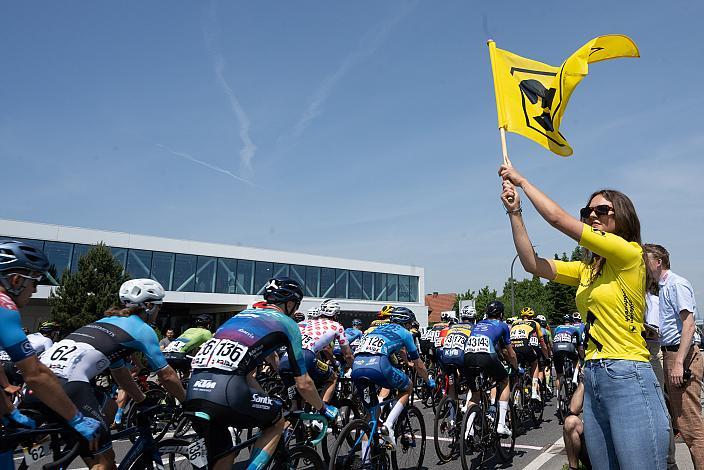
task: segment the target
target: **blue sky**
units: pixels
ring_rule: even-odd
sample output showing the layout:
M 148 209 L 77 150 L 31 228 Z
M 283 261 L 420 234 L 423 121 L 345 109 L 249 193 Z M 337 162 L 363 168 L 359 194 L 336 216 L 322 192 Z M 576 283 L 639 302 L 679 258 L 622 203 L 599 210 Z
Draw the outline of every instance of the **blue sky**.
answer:
M 427 291 L 462 291 L 487 284 L 501 291 L 514 253 L 508 222 L 499 200 L 500 182 L 496 174 L 501 157 L 486 39 L 491 35 L 499 47 L 556 66 L 588 40 L 601 34 L 626 33 L 638 44 L 642 57 L 595 64 L 572 97 L 561 129 L 576 153 L 562 160 L 521 136 L 509 135 L 509 152 L 516 168 L 575 215 L 593 189 L 612 186 L 631 195 L 641 218 L 644 240 L 663 244 L 670 250 L 674 270 L 689 278 L 700 293 L 704 269 L 698 245 L 704 224 L 700 193 L 704 136 L 700 123 L 704 7 L 698 2 L 669 2 L 666 8 L 653 2 L 544 2 L 532 10 L 513 2 L 426 1 L 287 2 L 4 2 L 0 8 L 0 152 L 5 200 L 0 217 L 424 266 Z M 540 255 L 573 250 L 573 243 L 543 222 L 531 207 L 523 215 Z

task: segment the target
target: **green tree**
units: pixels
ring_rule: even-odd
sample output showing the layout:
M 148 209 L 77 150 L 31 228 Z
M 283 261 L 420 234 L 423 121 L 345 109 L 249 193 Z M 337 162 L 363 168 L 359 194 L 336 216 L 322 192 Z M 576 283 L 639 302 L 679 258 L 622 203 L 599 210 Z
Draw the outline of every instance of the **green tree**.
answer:
M 452 309 L 456 312 L 459 312 L 459 307 L 460 301 L 466 300 L 470 300 L 475 299 L 475 292 L 471 290 L 468 289 L 465 293 L 456 295 L 456 297 L 455 302 Z
M 475 307 L 477 311 L 482 316 L 486 310 L 487 305 L 492 301 L 497 299 L 497 291 L 489 288 L 490 287 L 486 286 L 481 288 L 477 294 L 475 302 Z
M 67 330 L 72 331 L 102 317 L 104 312 L 119 303 L 118 291 L 122 283 L 129 279 L 129 275 L 123 272 L 123 267 L 115 260 L 110 249 L 105 244 L 101 243 L 90 248 L 88 252 L 79 259 L 77 272 L 73 273 L 67 270 L 61 276 L 59 285 L 49 298 L 49 304 L 52 310 L 53 321 L 58 321 Z
M 514 314 L 519 315 L 521 309 L 528 306 L 533 308 L 537 314 L 550 315 L 552 311 L 552 305 L 547 291 L 545 287 L 537 276 L 535 276 L 519 281 L 515 281 L 514 289 L 515 295 L 515 310 Z M 502 296 L 502 300 L 505 304 L 506 310 L 505 316 L 512 316 L 511 307 L 511 279 L 508 279 L 505 284 Z
M 550 281 L 546 284 L 546 288 L 552 307 L 548 320 L 552 324 L 557 324 L 562 323 L 562 316 L 566 313 L 570 313 L 576 310 L 575 300 L 576 292 L 576 287 Z M 560 258 L 556 253 L 555 260 L 569 261 L 565 252 Z M 577 247 L 572 254 L 573 262 L 575 256 L 582 257 Z

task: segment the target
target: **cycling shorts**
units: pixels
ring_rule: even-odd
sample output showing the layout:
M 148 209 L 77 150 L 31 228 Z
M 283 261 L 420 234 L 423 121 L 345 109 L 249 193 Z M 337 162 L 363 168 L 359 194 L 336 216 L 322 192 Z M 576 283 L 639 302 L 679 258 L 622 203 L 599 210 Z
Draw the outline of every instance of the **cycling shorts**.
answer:
M 410 380 L 406 374 L 398 368 L 394 367 L 388 357 L 383 355 L 371 355 L 364 354 L 356 356 L 353 363 L 351 377 L 354 383 L 362 381 L 367 381 L 387 389 L 393 389 L 404 390 L 408 388 L 410 384 Z
M 187 353 L 173 352 L 164 352 L 164 357 L 169 365 L 176 370 L 187 372 L 191 370 L 191 362 L 192 358 L 187 357 Z
M 539 348 L 537 348 L 530 346 L 525 347 L 519 347 L 515 348 L 515 350 L 519 364 L 528 365 L 539 359 L 542 355 Z
M 453 349 L 447 350 L 439 347 L 438 352 L 438 361 L 441 367 L 446 366 L 464 367 L 465 363 L 465 359 L 467 355 L 463 350 L 457 349 Z
M 477 369 L 481 370 L 490 377 L 499 382 L 504 380 L 509 376 L 503 364 L 496 353 L 469 353 L 465 355 L 465 367 L 470 384 L 474 382 L 473 378 L 477 375 Z
M 234 445 L 228 427 L 243 429 L 258 427 L 263 430 L 270 427 L 282 417 L 282 403 L 278 398 L 272 397 L 265 393 L 249 387 L 246 381 L 246 376 L 212 372 L 208 370 L 197 370 L 190 378 L 184 410 L 195 412 L 206 412 L 211 420 L 204 424 L 195 419 L 194 426 L 200 436 L 205 438 L 209 455 L 213 456 L 228 450 Z
M 333 372 L 331 367 L 326 363 L 318 359 L 315 353 L 309 350 L 304 349 L 303 352 L 306 370 L 308 374 L 318 388 L 330 379 Z M 281 358 L 279 366 L 279 373 L 282 380 L 287 387 L 294 385 L 295 381 L 289 359 L 287 354 Z
M 104 393 L 97 391 L 89 382 L 79 381 L 73 381 L 69 382 L 62 378 L 57 378 L 65 393 L 83 415 L 95 419 L 101 424 L 98 433 L 98 451 L 92 452 L 88 446 L 88 442 L 82 439 L 80 445 L 80 455 L 83 457 L 92 457 L 103 453 L 112 448 L 112 446 L 109 428 L 104 419 L 102 413 L 102 408 L 100 403 L 104 396 Z M 24 400 L 23 407 L 35 409 L 48 416 L 52 416 L 52 420 L 58 420 L 63 421 L 63 419 L 47 406 L 43 403 L 30 391 L 29 391 Z
M 2 364 L 5 374 L 8 380 L 11 385 L 20 386 L 24 385 L 24 380 L 18 369 L 13 362 L 8 361 L 4 361 Z
M 553 354 L 553 361 L 556 373 L 562 375 L 564 372 L 564 364 L 566 357 L 572 360 L 574 365 L 576 365 L 578 359 L 578 355 L 576 352 L 572 352 L 565 350 L 563 351 L 555 351 Z

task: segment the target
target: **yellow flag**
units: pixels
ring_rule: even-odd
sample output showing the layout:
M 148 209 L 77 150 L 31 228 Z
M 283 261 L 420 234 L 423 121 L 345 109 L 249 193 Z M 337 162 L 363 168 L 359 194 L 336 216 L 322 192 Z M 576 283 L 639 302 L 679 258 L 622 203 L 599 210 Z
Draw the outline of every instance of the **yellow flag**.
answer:
M 574 53 L 559 67 L 555 67 L 522 57 L 496 47 L 493 41 L 488 41 L 495 89 L 499 127 L 524 136 L 535 141 L 558 155 L 569 156 L 573 151 L 559 129 L 567 104 L 572 93 L 581 80 L 588 74 L 588 64 L 604 60 L 623 57 L 639 57 L 638 48 L 631 39 L 623 35 L 604 35 L 591 40 Z

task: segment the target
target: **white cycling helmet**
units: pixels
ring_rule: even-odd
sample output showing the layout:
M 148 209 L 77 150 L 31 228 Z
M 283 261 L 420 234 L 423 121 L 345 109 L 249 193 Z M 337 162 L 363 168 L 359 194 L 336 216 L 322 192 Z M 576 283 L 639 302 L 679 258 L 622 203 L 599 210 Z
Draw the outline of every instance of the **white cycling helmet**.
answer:
M 144 306 L 145 303 L 161 304 L 166 292 L 160 283 L 151 279 L 134 279 L 124 282 L 120 288 L 119 293 L 120 300 L 126 307 Z
M 318 307 L 311 307 L 307 312 L 307 317 L 310 318 L 317 318 L 320 314 L 320 308 Z
M 460 319 L 463 320 L 474 320 L 476 317 L 477 312 L 475 308 L 469 305 L 465 305 L 462 309 L 460 313 Z
M 321 303 L 319 308 L 320 312 L 318 315 L 328 317 L 333 317 L 337 316 L 340 312 L 340 307 L 337 301 L 331 299 L 327 299 Z
M 537 315 L 536 318 L 536 320 L 540 322 L 541 321 L 547 321 L 546 317 L 543 315 Z
M 442 312 L 441 315 L 441 320 L 444 321 L 456 320 L 456 316 L 454 312 L 447 311 L 449 312 Z

